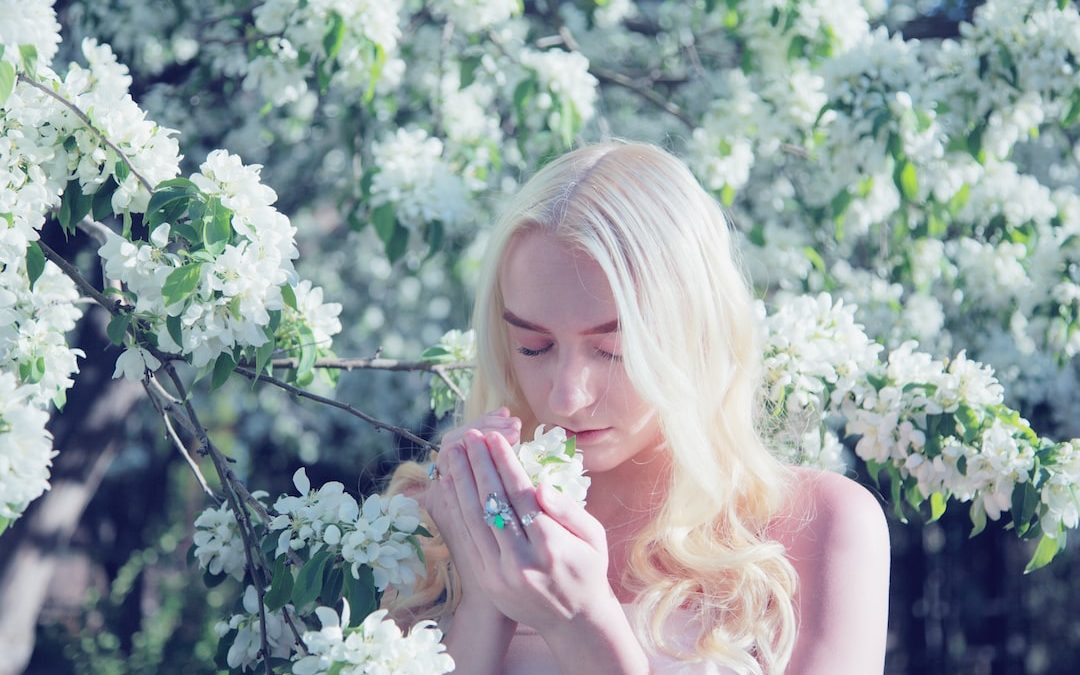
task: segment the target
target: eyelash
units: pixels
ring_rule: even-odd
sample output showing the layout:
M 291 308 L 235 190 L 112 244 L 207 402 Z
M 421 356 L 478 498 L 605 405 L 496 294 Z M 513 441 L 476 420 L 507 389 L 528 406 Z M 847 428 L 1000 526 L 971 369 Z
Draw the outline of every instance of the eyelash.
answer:
M 551 349 L 552 345 L 548 345 L 548 346 L 538 350 L 534 350 L 521 346 L 517 348 L 518 352 L 527 357 L 534 357 L 539 356 L 547 352 Z M 609 353 L 600 349 L 596 349 L 597 353 L 604 358 L 611 361 L 617 362 L 622 360 L 622 356 Z

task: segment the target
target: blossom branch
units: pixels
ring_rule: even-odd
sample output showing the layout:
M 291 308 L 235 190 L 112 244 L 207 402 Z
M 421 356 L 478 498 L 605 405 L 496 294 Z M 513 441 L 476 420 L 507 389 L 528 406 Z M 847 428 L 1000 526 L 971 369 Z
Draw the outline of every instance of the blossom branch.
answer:
M 90 118 L 76 105 L 48 87 L 30 78 L 20 75 L 19 80 L 39 90 L 58 101 L 66 107 L 73 111 L 82 122 L 102 140 L 104 144 L 116 153 L 119 158 L 123 161 L 130 171 L 149 192 L 153 193 L 153 187 L 146 178 L 137 171 L 130 159 L 95 126 Z
M 236 517 L 240 533 L 243 540 L 246 563 L 251 573 L 258 598 L 260 625 L 261 648 L 266 675 L 274 675 L 270 663 L 270 651 L 267 633 L 266 611 L 264 601 L 266 583 L 263 574 L 263 569 L 256 565 L 252 552 L 258 550 L 253 542 L 254 532 L 247 509 L 242 502 L 236 485 L 230 479 L 232 473 L 219 451 L 213 446 L 205 429 L 198 420 L 197 414 L 189 399 L 186 389 L 172 362 L 162 365 L 176 389 L 178 399 L 182 402 L 188 417 L 194 428 L 203 450 L 208 453 L 222 481 L 228 501 Z
M 301 389 L 270 375 L 258 374 L 244 367 L 237 367 L 235 371 L 253 380 L 261 380 L 277 386 L 295 395 L 313 400 L 342 410 L 367 422 L 378 429 L 384 429 L 410 440 L 425 449 L 437 452 L 439 447 L 435 444 L 423 439 L 404 428 L 386 423 L 348 404 Z

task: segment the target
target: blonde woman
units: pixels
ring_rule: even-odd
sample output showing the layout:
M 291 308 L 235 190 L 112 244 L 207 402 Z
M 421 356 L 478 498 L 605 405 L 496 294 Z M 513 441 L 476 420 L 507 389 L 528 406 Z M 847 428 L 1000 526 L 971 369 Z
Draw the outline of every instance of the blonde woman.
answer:
M 474 420 L 446 434 L 432 472 L 417 464 L 400 467 L 390 488 L 420 496 L 439 534 L 427 552 L 430 576 L 412 595 L 391 600 L 402 618 L 438 617 L 447 631 L 445 641 L 460 673 L 725 673 L 872 674 L 884 670 L 889 564 L 888 535 L 882 511 L 868 491 L 840 475 L 784 466 L 766 448 L 756 429 L 761 354 L 750 293 L 738 266 L 726 218 L 681 162 L 656 146 L 609 143 L 580 148 L 550 163 L 522 188 L 493 230 L 479 282 L 473 319 L 479 357 L 464 419 Z M 562 426 L 575 436 L 591 481 L 586 508 L 554 490 L 533 488 L 510 447 L 540 424 Z M 510 506 L 508 527 L 494 527 L 484 510 L 489 494 Z

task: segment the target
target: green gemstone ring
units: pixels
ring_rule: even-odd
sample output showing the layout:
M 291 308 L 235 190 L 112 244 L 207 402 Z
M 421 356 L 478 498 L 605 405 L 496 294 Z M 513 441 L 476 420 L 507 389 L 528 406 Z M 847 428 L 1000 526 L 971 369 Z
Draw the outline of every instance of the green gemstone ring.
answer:
M 488 495 L 484 502 L 484 520 L 488 525 L 500 530 L 504 529 L 509 519 L 513 516 L 513 512 L 509 504 L 505 501 L 499 498 L 497 494 L 493 492 Z

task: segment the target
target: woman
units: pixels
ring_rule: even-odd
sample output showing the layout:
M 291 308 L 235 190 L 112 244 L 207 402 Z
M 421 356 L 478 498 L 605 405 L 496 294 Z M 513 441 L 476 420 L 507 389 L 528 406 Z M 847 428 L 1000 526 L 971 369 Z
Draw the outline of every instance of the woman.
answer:
M 445 620 L 446 642 L 460 673 L 881 673 L 885 648 L 889 554 L 886 524 L 876 500 L 864 489 L 840 475 L 784 466 L 767 450 L 756 430 L 761 354 L 749 287 L 740 272 L 724 215 L 680 161 L 652 145 L 608 143 L 575 150 L 544 167 L 514 198 L 491 235 L 473 313 L 479 357 L 463 426 L 445 435 L 429 482 L 419 464 L 399 468 L 390 490 L 419 494 L 439 533 L 427 556 L 431 575 L 412 596 L 393 599 L 401 617 L 435 616 Z M 585 508 L 553 489 L 534 490 L 510 447 L 539 424 L 562 426 L 576 436 L 591 483 Z M 509 526 L 498 529 L 484 513 L 491 493 L 512 507 Z

